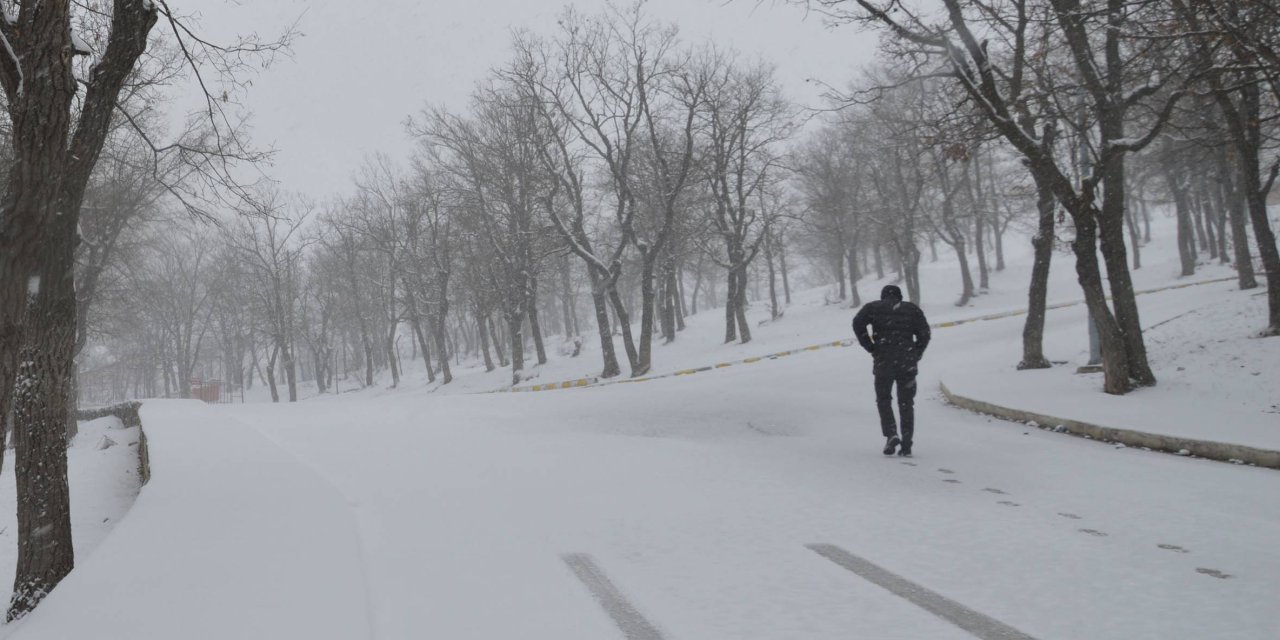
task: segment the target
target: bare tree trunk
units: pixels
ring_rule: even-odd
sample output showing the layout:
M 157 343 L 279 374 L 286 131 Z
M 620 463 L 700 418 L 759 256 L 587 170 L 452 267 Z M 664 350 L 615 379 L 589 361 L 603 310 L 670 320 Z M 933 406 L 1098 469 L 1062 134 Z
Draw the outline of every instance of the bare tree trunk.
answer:
M 1233 178 L 1227 187 L 1226 204 L 1232 235 L 1235 264 L 1238 276 L 1238 285 L 1241 290 L 1255 289 L 1258 285 L 1254 269 L 1246 226 L 1245 199 L 1241 196 L 1244 186 Z
M 19 498 L 17 513 L 19 532 L 18 565 L 9 618 L 18 617 L 35 606 L 74 566 L 67 471 L 67 423 L 71 418 L 71 381 L 76 330 L 74 268 L 74 234 L 54 228 L 39 271 L 39 291 L 29 308 L 13 399 L 15 460 L 15 475 Z M 68 215 L 51 223 L 55 226 L 75 225 L 74 217 Z
M 504 339 L 500 336 L 496 324 L 490 316 L 488 322 L 489 329 L 493 344 L 494 349 L 498 356 L 500 366 L 505 367 L 510 364 L 503 346 Z
M 273 403 L 278 403 L 280 399 L 275 376 L 275 368 L 279 352 L 279 347 L 277 345 L 273 347 L 265 369 L 266 376 L 266 380 L 270 390 L 271 398 Z
M 521 383 L 524 366 L 524 352 L 523 319 L 520 314 L 507 313 L 507 327 L 511 353 L 512 380 L 514 385 Z
M 786 247 L 785 238 L 781 238 L 779 244 L 779 255 L 782 281 L 783 285 L 785 302 L 789 306 L 792 302 L 788 265 L 786 257 Z
M 739 268 L 736 282 L 738 290 L 734 300 L 734 319 L 737 323 L 739 340 L 743 345 L 752 340 L 752 336 L 746 316 L 747 296 L 747 284 L 748 280 L 747 267 L 745 264 Z
M 1180 260 L 1182 277 L 1194 275 L 1197 255 L 1196 242 L 1188 200 L 1187 189 L 1174 169 L 1166 169 L 1165 176 L 1168 188 L 1174 199 L 1177 224 L 1177 242 Z
M 421 319 L 415 315 L 411 320 L 412 329 L 420 351 L 422 352 L 423 360 L 428 376 L 428 383 L 434 383 L 436 379 L 436 375 L 429 347 L 421 325 Z
M 1204 212 L 1201 201 L 1198 195 L 1194 179 L 1190 179 L 1188 183 L 1187 199 L 1196 234 L 1198 251 L 1207 251 L 1212 246 L 1203 221 Z
M 1043 353 L 1043 339 L 1049 277 L 1055 236 L 1055 199 L 1051 189 L 1041 186 L 1037 189 L 1038 195 L 1037 205 L 1039 224 L 1037 234 L 1031 239 L 1034 250 L 1034 260 L 1029 290 L 1028 311 L 1023 331 L 1023 355 L 1017 369 L 1040 369 L 1052 366 Z
M 633 376 L 647 374 L 651 369 L 651 347 L 655 324 L 655 272 L 657 255 L 643 255 L 640 286 L 641 292 L 641 315 L 640 342 L 636 370 L 633 371 Z
M 686 324 L 685 320 L 687 312 L 686 307 L 683 265 L 679 265 L 671 274 L 671 286 L 675 296 L 675 303 L 674 307 L 677 331 L 682 333 L 686 328 Z
M 592 300 L 597 326 L 597 332 L 600 340 L 603 363 L 602 377 L 607 379 L 621 374 L 611 334 L 606 295 L 602 289 L 604 276 L 589 266 L 588 272 L 592 291 Z
M 727 275 L 727 280 L 725 314 L 725 344 L 733 342 L 737 339 L 737 324 L 736 320 L 737 298 L 739 291 L 736 269 L 730 268 Z M 843 275 L 841 275 L 841 289 L 844 289 Z
M 856 239 L 846 250 L 846 257 L 848 277 L 850 284 L 850 289 L 851 305 L 854 307 L 860 307 L 862 303 L 857 283 L 862 276 L 858 265 L 857 244 Z
M 834 265 L 836 273 L 837 281 L 839 285 L 839 300 L 843 301 L 848 298 L 847 285 L 846 283 L 845 270 L 846 261 L 843 252 L 834 260 Z M 727 342 L 733 339 L 727 337 Z
M 433 319 L 433 328 L 432 332 L 436 348 L 436 355 L 443 384 L 450 384 L 453 379 L 449 363 L 450 357 L 446 339 L 447 329 L 447 318 L 444 310 L 448 308 L 442 305 L 441 310 Z M 489 356 L 486 351 L 486 358 Z
M 495 368 L 494 362 L 491 356 L 490 349 L 489 333 L 486 324 L 485 318 L 477 311 L 476 316 L 479 329 L 479 339 L 480 347 L 487 372 L 492 372 Z
M 674 259 L 667 258 L 663 266 L 661 278 L 661 285 L 659 289 L 658 302 L 660 314 L 660 328 L 664 343 L 668 344 L 674 341 L 676 336 L 675 318 L 678 304 L 678 290 L 675 281 Z
M 631 322 L 624 303 L 615 284 L 609 287 L 609 299 L 622 336 L 631 369 L 632 378 L 642 375 L 646 372 L 640 370 L 639 355 L 632 335 Z
M 1153 386 L 1157 382 L 1148 360 L 1136 298 L 1129 269 L 1124 240 L 1123 221 L 1126 207 L 1125 176 L 1125 158 L 1120 156 L 1109 158 L 1104 167 L 1103 180 L 1103 206 L 1098 224 L 1102 256 L 1107 269 L 1107 276 L 1115 312 L 1115 317 L 1127 355 L 1129 374 L 1138 386 Z
M 766 237 L 764 245 L 764 250 L 768 273 L 768 287 L 770 303 L 771 319 L 775 321 L 781 316 L 778 299 L 776 281 L 777 280 L 774 262 L 773 239 L 771 235 Z
M 953 245 L 958 258 L 962 283 L 962 295 L 955 305 L 962 307 L 968 305 L 974 294 L 974 286 L 966 248 L 966 243 L 963 234 L 957 232 L 955 235 L 955 244 Z
M 569 257 L 566 253 L 561 263 L 560 271 L 562 292 L 562 308 L 563 320 L 565 328 L 564 333 L 569 337 L 580 335 L 580 332 L 576 310 L 576 304 L 574 304 Z
M 1129 233 L 1130 246 L 1133 254 L 1133 269 L 1137 270 L 1141 268 L 1141 245 L 1137 223 L 1138 212 L 1136 207 L 1130 206 L 1126 208 L 1126 222 Z M 1140 187 L 1137 191 L 1139 200 L 1142 198 L 1142 190 Z
M 537 287 L 536 283 L 531 281 L 530 292 L 530 298 L 528 302 L 528 310 L 527 314 L 532 338 L 534 343 L 536 356 L 538 365 L 545 365 L 547 362 L 547 357 L 542 332 L 538 307 L 538 302 Z

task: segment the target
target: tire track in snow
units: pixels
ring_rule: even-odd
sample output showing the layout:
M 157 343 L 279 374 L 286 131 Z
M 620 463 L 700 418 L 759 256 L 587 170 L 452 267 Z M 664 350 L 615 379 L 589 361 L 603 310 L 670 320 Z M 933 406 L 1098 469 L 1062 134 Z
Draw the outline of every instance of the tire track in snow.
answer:
M 377 618 L 372 583 L 369 573 L 369 563 L 371 559 L 367 551 L 367 538 L 362 520 L 358 514 L 359 502 L 353 499 L 334 482 L 322 473 L 317 467 L 283 445 L 280 441 L 269 435 L 256 425 L 248 422 L 241 422 L 259 434 L 262 438 L 317 478 L 340 498 L 343 503 L 349 507 L 352 524 L 358 543 L 359 564 L 361 578 L 369 640 L 378 640 L 383 637 Z
M 563 561 L 587 588 L 595 599 L 612 619 L 628 640 L 663 640 L 663 636 L 625 597 L 603 572 L 589 554 L 573 553 L 562 556 Z
M 810 544 L 806 547 L 837 565 L 957 626 L 982 640 L 1035 640 L 1035 638 L 997 620 L 967 607 L 942 595 L 880 567 L 837 546 L 829 544 Z

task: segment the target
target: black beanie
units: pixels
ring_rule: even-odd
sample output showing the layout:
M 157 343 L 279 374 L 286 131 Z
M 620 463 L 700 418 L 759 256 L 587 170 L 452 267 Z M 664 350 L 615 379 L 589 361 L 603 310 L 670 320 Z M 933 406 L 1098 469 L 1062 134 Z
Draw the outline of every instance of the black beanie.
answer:
M 895 285 L 887 285 L 882 289 L 881 296 L 881 300 L 903 301 L 903 295 L 901 289 Z

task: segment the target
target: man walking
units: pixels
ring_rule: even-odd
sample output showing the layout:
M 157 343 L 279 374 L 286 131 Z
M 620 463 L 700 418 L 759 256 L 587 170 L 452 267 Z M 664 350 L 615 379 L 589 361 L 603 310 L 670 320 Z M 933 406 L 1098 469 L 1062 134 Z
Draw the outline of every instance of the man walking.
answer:
M 931 333 L 926 317 L 919 307 L 903 300 L 901 289 L 893 284 L 882 288 L 881 299 L 864 305 L 853 319 L 853 330 L 861 346 L 874 357 L 873 371 L 877 405 L 883 434 L 887 440 L 883 453 L 892 456 L 901 444 L 900 456 L 910 457 L 912 453 L 917 364 L 929 344 Z M 900 437 L 892 406 L 892 390 L 896 384 L 901 431 Z M 868 335 L 868 326 L 873 330 Z

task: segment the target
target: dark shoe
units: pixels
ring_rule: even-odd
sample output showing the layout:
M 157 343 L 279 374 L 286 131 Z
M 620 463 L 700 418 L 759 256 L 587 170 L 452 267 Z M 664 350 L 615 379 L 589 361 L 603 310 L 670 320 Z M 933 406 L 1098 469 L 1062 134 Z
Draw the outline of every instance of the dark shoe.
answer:
M 902 457 L 912 457 L 912 445 L 909 443 L 903 443 L 898 455 Z
M 883 452 L 886 456 L 893 456 L 897 448 L 901 441 L 897 435 L 888 438 Z

